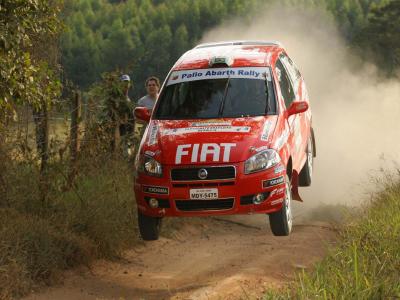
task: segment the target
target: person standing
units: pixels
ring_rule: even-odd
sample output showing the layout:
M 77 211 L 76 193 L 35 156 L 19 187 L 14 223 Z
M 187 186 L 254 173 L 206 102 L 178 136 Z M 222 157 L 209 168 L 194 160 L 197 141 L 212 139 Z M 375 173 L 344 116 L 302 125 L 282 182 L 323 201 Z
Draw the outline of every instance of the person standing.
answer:
M 145 107 L 152 111 L 153 108 L 156 100 L 157 100 L 160 88 L 160 82 L 158 78 L 154 76 L 148 77 L 145 83 L 145 86 L 147 94 L 138 100 L 138 104 L 137 106 L 141 107 Z
M 127 135 L 132 134 L 134 126 L 133 111 L 133 105 L 131 100 L 129 97 L 129 90 L 131 87 L 131 81 L 129 75 L 125 74 L 120 77 L 121 85 L 121 89 L 122 95 L 119 96 L 119 114 L 120 122 L 119 126 L 120 136 L 122 137 Z
M 111 134 L 111 146 L 114 153 L 118 153 L 121 148 L 121 140 L 124 144 L 123 147 L 129 140 L 129 136 L 130 132 L 133 132 L 133 104 L 128 95 L 131 85 L 131 81 L 129 75 L 121 75 L 116 72 L 108 73 L 104 75 L 102 90 L 104 97 L 104 102 L 103 106 L 104 108 L 102 116 L 106 130 Z M 125 149 L 125 146 L 121 149 Z
M 145 107 L 152 111 L 159 94 L 160 86 L 160 82 L 158 78 L 154 76 L 150 76 L 152 77 L 147 78 L 145 82 L 145 86 L 147 94 L 138 100 L 137 107 Z M 135 157 L 137 149 L 138 150 L 140 142 L 144 134 L 147 124 L 139 120 L 136 120 L 135 125 Z

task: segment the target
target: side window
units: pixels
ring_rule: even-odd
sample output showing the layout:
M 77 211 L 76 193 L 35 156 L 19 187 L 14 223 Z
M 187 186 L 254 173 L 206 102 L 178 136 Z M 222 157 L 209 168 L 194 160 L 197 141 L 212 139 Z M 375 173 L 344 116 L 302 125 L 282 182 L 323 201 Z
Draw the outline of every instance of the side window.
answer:
M 290 81 L 289 76 L 279 58 L 276 63 L 276 71 L 282 95 L 285 101 L 286 108 L 288 108 L 290 105 L 295 99 L 295 93 L 293 89 L 292 85 Z
M 286 54 L 282 53 L 280 56 L 280 59 L 286 68 L 291 78 L 293 83 L 298 83 L 301 77 L 301 75 L 299 71 L 293 62 Z

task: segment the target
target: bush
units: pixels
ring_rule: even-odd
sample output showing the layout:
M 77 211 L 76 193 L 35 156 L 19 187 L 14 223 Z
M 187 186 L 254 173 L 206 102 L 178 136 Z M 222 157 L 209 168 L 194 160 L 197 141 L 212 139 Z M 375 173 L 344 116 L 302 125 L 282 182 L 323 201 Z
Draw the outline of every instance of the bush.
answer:
M 133 168 L 129 162 L 113 154 L 101 152 L 91 156 L 83 154 L 75 162 L 58 160 L 53 157 L 49 162 L 45 171 L 40 173 L 40 167 L 36 160 L 27 158 L 15 159 L 12 155 L 15 151 L 14 143 L 0 146 L 0 231 L 0 299 L 11 299 L 25 294 L 38 284 L 49 284 L 56 280 L 60 271 L 82 264 L 88 265 L 95 258 L 113 258 L 121 254 L 124 249 L 139 241 L 136 229 L 136 209 L 134 197 L 132 176 Z
M 122 250 L 131 245 L 138 240 L 135 229 L 136 219 L 136 210 L 133 189 L 132 175 L 133 171 L 125 161 L 115 161 L 109 160 L 100 167 L 94 169 L 84 175 L 77 175 L 75 187 L 67 192 L 60 194 L 56 201 L 56 206 L 60 208 L 59 213 L 61 218 L 64 217 L 66 221 L 66 226 L 76 233 L 85 235 L 95 243 L 99 256 L 108 257 L 119 255 Z

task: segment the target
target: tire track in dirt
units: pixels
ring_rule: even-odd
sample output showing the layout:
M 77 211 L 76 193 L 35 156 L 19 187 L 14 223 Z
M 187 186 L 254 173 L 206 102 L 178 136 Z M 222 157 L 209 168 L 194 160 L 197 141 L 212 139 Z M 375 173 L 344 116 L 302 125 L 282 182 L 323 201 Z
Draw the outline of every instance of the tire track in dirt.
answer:
M 91 300 L 96 299 L 171 299 L 177 300 L 190 299 L 238 299 L 252 297 L 260 297 L 267 288 L 280 286 L 293 278 L 295 269 L 308 268 L 325 254 L 327 246 L 335 240 L 336 234 L 328 224 L 320 223 L 295 224 L 292 234 L 288 237 L 273 237 L 264 215 L 192 219 L 185 221 L 182 229 L 171 238 L 162 238 L 157 241 L 144 243 L 125 253 L 123 259 L 117 262 L 99 261 L 89 270 L 77 270 L 66 273 L 63 286 L 50 288 L 40 293 L 29 296 L 26 300 L 71 299 Z

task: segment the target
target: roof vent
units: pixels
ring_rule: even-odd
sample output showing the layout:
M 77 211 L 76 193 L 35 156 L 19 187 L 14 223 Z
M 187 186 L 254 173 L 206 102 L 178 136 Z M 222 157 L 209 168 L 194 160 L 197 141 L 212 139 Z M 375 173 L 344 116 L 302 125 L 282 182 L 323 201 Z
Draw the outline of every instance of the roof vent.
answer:
M 199 49 L 200 48 L 216 47 L 227 46 L 241 45 L 248 46 L 278 46 L 284 48 L 284 47 L 280 42 L 276 41 L 267 41 L 247 40 L 239 40 L 237 41 L 227 41 L 210 43 L 206 43 L 198 45 L 195 48 Z
M 209 62 L 209 66 L 212 67 L 228 66 L 229 67 L 233 64 L 233 60 L 232 57 L 220 56 L 215 56 L 211 58 Z

